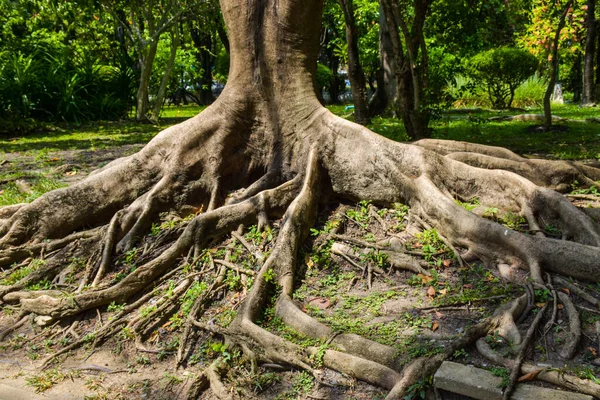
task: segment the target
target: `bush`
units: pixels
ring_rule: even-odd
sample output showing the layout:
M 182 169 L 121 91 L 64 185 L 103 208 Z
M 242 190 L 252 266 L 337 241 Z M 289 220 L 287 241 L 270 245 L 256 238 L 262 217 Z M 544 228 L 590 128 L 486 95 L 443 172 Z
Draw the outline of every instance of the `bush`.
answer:
M 519 85 L 534 73 L 538 65 L 537 58 L 527 51 L 520 49 L 508 47 L 502 47 L 478 54 L 469 60 L 467 67 L 468 73 L 473 80 L 484 87 L 488 94 L 492 106 L 499 109 L 510 108 L 515 95 L 515 91 Z
M 317 63 L 316 81 L 317 89 L 320 93 L 324 88 L 329 89 L 331 82 L 333 78 L 333 72 L 326 66 L 320 63 Z

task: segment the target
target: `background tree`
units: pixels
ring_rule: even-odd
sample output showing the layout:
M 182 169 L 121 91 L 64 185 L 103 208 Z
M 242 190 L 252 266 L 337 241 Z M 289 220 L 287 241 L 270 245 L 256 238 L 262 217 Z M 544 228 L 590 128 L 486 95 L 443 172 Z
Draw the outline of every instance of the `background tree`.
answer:
M 145 120 L 150 109 L 149 92 L 148 90 L 152 73 L 152 69 L 161 36 L 172 28 L 188 10 L 191 4 L 187 2 L 180 2 L 172 0 L 155 0 L 136 2 L 128 2 L 106 0 L 101 2 L 102 6 L 106 9 L 121 26 L 125 34 L 134 46 L 138 60 L 139 76 L 139 82 L 136 97 L 136 120 L 141 121 Z M 119 17 L 125 16 L 125 20 Z
M 596 0 L 588 0 L 586 6 L 586 23 L 587 31 L 584 61 L 583 86 L 583 103 L 586 104 L 591 103 L 595 98 L 595 91 L 594 82 L 595 76 L 594 72 L 595 54 L 597 50 L 596 42 L 597 40 L 597 29 L 598 21 L 596 18 Z
M 390 0 L 382 0 L 383 8 L 387 25 L 389 29 L 395 60 L 394 68 L 396 76 L 396 82 L 398 115 L 401 115 L 409 138 L 421 138 L 430 136 L 428 125 L 430 115 L 427 106 L 427 101 L 424 97 L 428 86 L 428 57 L 423 28 L 428 10 L 428 0 L 416 0 L 412 3 L 408 4 L 395 3 Z M 401 40 L 400 31 L 404 40 Z

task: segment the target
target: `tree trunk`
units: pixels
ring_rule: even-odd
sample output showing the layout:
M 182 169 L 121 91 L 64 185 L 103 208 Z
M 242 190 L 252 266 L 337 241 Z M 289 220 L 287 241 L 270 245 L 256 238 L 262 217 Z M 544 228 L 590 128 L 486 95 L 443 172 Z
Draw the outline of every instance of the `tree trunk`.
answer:
M 152 119 L 156 122 L 158 122 L 160 115 L 161 110 L 163 105 L 168 84 L 171 77 L 174 66 L 178 48 L 179 48 L 179 33 L 178 31 L 179 27 L 175 24 L 172 31 L 171 36 L 171 45 L 170 54 L 166 69 L 163 76 L 161 80 L 160 86 L 155 99 L 152 115 Z
M 350 81 L 353 98 L 354 108 L 354 118 L 355 122 L 362 125 L 366 125 L 370 123 L 365 75 L 360 62 L 358 43 L 358 32 L 355 19 L 353 0 L 339 0 L 344 15 L 346 30 L 346 38 L 348 53 L 348 76 Z
M 381 4 L 384 12 L 386 22 L 389 30 L 394 56 L 394 70 L 396 77 L 396 98 L 398 113 L 401 117 L 409 137 L 415 139 L 428 137 L 431 133 L 428 127 L 429 119 L 429 112 L 426 104 L 422 104 L 422 96 L 427 85 L 427 73 L 428 63 L 423 32 L 423 26 L 427 9 L 427 2 L 415 0 L 414 5 L 415 13 L 412 26 L 410 30 L 397 11 L 396 4 L 389 0 L 382 0 Z M 404 41 L 401 40 L 399 31 L 403 31 Z M 416 60 L 420 52 L 422 60 Z
M 600 227 L 596 219 L 576 208 L 566 197 L 550 189 L 570 191 L 572 183 L 596 187 L 600 170 L 577 163 L 526 159 L 506 149 L 460 142 L 424 140 L 409 144 L 391 141 L 351 122 L 337 117 L 321 106 L 314 92 L 322 0 L 221 0 L 221 5 L 230 37 L 231 66 L 227 87 L 214 103 L 197 116 L 159 133 L 138 153 L 111 162 L 75 185 L 49 192 L 30 203 L 0 208 L 0 267 L 7 268 L 30 257 L 45 256 L 44 266 L 10 286 L 0 286 L 0 301 L 18 303 L 19 318 L 29 313 L 60 319 L 112 304 L 125 304 L 122 311 L 98 329 L 60 351 L 65 352 L 89 342 L 91 336 L 99 341 L 124 330 L 117 328 L 132 321 L 134 329 L 149 315 L 163 324 L 167 309 L 183 313 L 181 302 L 172 298 L 200 279 L 213 284 L 186 312 L 185 332 L 199 328 L 227 338 L 232 345 L 238 345 L 255 361 L 277 363 L 315 372 L 326 366 L 391 391 L 388 399 L 402 398 L 417 381 L 432 375 L 443 360 L 476 339 L 496 330 L 518 343 L 519 333 L 514 321 L 528 301 L 525 295 L 470 329 L 435 356 L 418 358 L 405 365 L 396 349 L 353 334 L 336 331 L 302 311 L 292 299 L 301 271 L 300 249 L 315 220 L 320 202 L 370 200 L 378 206 L 401 202 L 410 207 L 411 219 L 436 231 L 466 269 L 463 258 L 482 260 L 488 266 L 527 268 L 536 285 L 544 286 L 546 271 L 599 282 Z M 246 294 L 233 294 L 222 273 L 215 273 L 216 261 L 211 254 L 217 240 L 234 237 L 241 224 L 266 229 L 273 218 L 280 221 L 269 250 L 255 260 L 259 267 Z M 270 299 L 277 317 L 285 324 L 326 346 L 299 346 L 258 324 Z M 460 206 L 459 201 L 477 200 L 480 207 L 525 218 L 528 232 L 518 232 Z M 213 314 L 205 324 L 197 320 L 204 305 L 224 298 L 241 300 L 232 323 L 223 327 Z M 74 292 L 22 290 L 43 279 L 51 280 L 62 271 L 77 273 L 80 289 Z M 150 225 L 167 212 L 181 218 L 175 227 L 149 240 Z M 114 279 L 114 270 L 134 247 L 140 254 L 136 265 L 121 279 Z M 562 239 L 545 237 L 543 227 L 549 225 L 562 232 Z M 182 333 L 178 354 L 187 354 L 190 334 Z M 145 303 L 158 293 L 168 293 L 150 309 Z M 218 378 L 210 380 L 213 389 L 229 395 Z M 88 267 L 75 272 L 74 259 L 85 260 Z M 131 328 L 137 343 L 149 335 Z M 182 272 L 181 287 L 168 289 Z M 130 321 L 123 317 L 135 312 Z
M 149 84 L 154 60 L 156 55 L 158 44 L 158 40 L 156 39 L 151 41 L 146 51 L 141 55 L 140 68 L 140 79 L 136 97 L 137 99 L 136 106 L 136 121 L 145 121 L 147 118 L 147 114 L 149 107 Z
M 383 9 L 383 7 L 380 3 L 380 11 L 379 24 L 380 28 L 379 37 L 380 67 L 383 74 L 382 82 L 385 95 L 385 107 L 395 100 L 396 92 L 396 86 L 394 70 L 394 63 L 393 61 L 394 57 L 393 48 L 388 27 L 385 19 L 385 15 Z
M 566 22 L 566 17 L 573 0 L 569 0 L 566 5 L 560 17 L 552 43 L 551 61 L 549 71 L 549 82 L 543 99 L 544 115 L 544 130 L 550 130 L 552 125 L 551 104 L 551 98 L 557 81 L 558 65 L 558 50 L 560 35 L 560 33 L 564 27 Z
M 596 46 L 596 37 L 597 21 L 595 18 L 595 10 L 596 0 L 588 0 L 587 3 L 586 19 L 587 31 L 584 61 L 583 84 L 583 104 L 587 104 L 592 103 L 595 99 L 594 70 L 594 66 Z
M 194 28 L 191 31 L 193 41 L 196 48 L 196 56 L 199 65 L 202 69 L 201 77 L 198 83 L 199 87 L 197 91 L 200 105 L 209 105 L 213 103 L 215 98 L 212 92 L 212 70 L 215 57 L 211 52 L 213 48 L 213 41 L 210 32 L 204 32 Z

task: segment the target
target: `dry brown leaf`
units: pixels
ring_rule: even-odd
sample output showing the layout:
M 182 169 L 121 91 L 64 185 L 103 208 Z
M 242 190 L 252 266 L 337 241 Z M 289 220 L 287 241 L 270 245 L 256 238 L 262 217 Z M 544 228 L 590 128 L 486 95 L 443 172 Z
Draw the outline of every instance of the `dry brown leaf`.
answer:
M 439 324 L 436 322 L 435 321 L 432 325 L 432 326 L 431 330 L 435 332 L 439 327 Z
M 540 369 L 533 371 L 518 378 L 517 382 L 522 382 L 531 381 L 535 379 L 539 373 L 543 371 L 543 369 Z
M 570 295 L 570 290 L 567 288 L 561 288 L 562 291 L 569 295 Z
M 447 290 L 445 287 L 444 289 L 440 289 L 439 292 L 440 294 L 445 295 L 446 295 L 447 291 Z
M 541 302 L 539 303 L 535 303 L 536 307 L 541 308 L 545 306 L 547 304 L 542 302 Z
M 557 304 L 557 309 L 563 309 L 564 308 L 563 304 Z
M 427 295 L 430 297 L 434 297 L 436 295 L 436 291 L 434 287 L 432 286 L 430 286 L 427 291 Z
M 598 355 L 598 351 L 593 347 L 588 347 L 588 349 L 592 354 L 595 357 L 599 356 Z
M 418 274 L 418 275 L 421 279 L 423 283 L 427 283 L 433 281 L 433 277 L 422 274 Z
M 69 176 L 73 176 L 77 174 L 79 172 L 75 170 L 72 170 L 65 173 L 65 175 Z
M 463 288 L 470 289 L 474 288 L 473 287 L 473 285 L 471 284 L 465 284 L 464 283 Z
M 314 262 L 308 254 L 306 254 L 305 259 L 305 263 L 309 269 L 313 267 L 314 266 Z
M 451 259 L 444 259 L 442 262 L 443 266 L 445 267 L 449 267 L 451 265 L 452 261 Z
M 436 310 L 435 311 L 436 317 L 441 319 L 441 318 L 445 317 L 443 316 L 445 315 L 440 312 Z

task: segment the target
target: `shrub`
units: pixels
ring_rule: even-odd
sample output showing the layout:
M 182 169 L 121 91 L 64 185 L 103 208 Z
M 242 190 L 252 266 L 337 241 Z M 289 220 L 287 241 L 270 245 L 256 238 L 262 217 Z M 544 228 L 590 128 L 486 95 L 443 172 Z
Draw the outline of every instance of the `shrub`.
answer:
M 525 50 L 508 47 L 500 47 L 476 55 L 469 60 L 467 68 L 469 74 L 475 81 L 483 86 L 487 92 L 493 107 L 500 109 L 511 107 L 515 95 L 515 91 L 519 85 L 534 73 L 538 65 L 537 59 L 532 54 Z
M 326 66 L 320 63 L 317 63 L 316 81 L 317 89 L 320 93 L 324 88 L 329 89 L 333 77 L 333 72 Z

